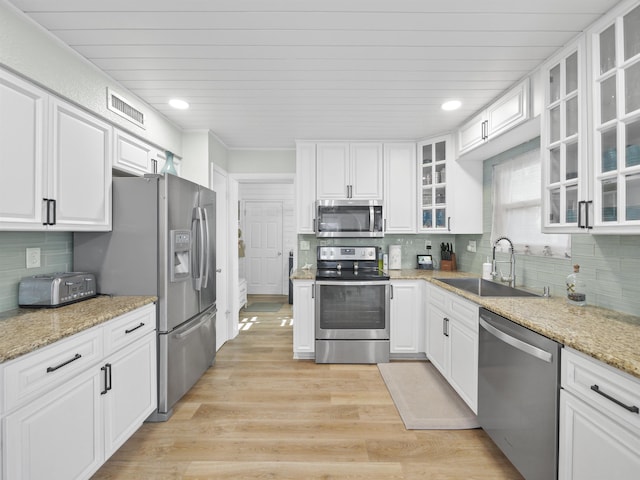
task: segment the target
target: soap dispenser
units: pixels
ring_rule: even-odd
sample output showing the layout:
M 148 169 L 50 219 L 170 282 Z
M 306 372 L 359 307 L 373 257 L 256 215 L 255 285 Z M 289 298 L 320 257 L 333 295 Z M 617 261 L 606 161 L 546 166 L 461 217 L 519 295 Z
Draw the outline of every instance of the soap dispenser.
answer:
M 578 306 L 582 306 L 586 305 L 586 286 L 580 272 L 580 266 L 577 264 L 573 266 L 574 272 L 568 276 L 566 280 L 567 292 L 567 303 Z

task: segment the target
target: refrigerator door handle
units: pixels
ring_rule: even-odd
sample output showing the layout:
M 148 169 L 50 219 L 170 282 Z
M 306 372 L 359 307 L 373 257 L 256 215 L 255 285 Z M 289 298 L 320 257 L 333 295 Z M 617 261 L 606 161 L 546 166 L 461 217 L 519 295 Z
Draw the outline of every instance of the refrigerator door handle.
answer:
M 207 212 L 205 208 L 201 208 L 203 221 L 204 221 L 202 231 L 205 239 L 203 249 L 205 254 L 204 257 L 204 269 L 203 288 L 207 288 L 210 273 L 209 269 L 210 265 L 210 257 L 211 253 L 210 248 L 210 238 L 209 221 Z
M 199 235 L 201 221 L 200 214 L 200 210 L 198 207 L 194 207 L 192 219 L 191 232 L 192 239 L 191 256 L 192 260 L 191 265 L 192 273 L 192 277 L 194 281 L 194 288 L 197 292 L 201 290 L 202 282 L 202 271 L 200 266 L 201 260 L 197 248 L 201 243 Z
M 198 206 L 198 221 L 199 219 L 198 228 L 198 243 L 197 241 L 199 247 L 198 258 L 199 261 L 198 270 L 199 281 L 197 290 L 201 290 L 204 286 L 205 278 L 205 264 L 206 260 L 205 253 L 206 250 L 205 245 L 205 221 L 203 215 L 203 209 Z

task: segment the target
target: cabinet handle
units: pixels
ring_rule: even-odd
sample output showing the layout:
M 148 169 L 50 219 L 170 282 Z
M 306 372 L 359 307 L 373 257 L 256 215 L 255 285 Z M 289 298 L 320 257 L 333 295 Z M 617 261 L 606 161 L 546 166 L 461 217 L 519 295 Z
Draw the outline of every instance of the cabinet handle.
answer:
M 450 233 L 451 229 L 451 217 L 449 217 L 451 216 L 447 217 L 447 228 Z
M 587 208 L 585 206 L 586 201 L 579 201 L 578 204 L 578 218 L 577 220 L 578 228 L 585 228 L 585 226 L 582 221 L 582 216 L 583 208 Z
M 48 225 L 55 225 L 57 221 L 56 216 L 57 207 L 55 199 L 52 199 L 48 200 L 48 213 L 47 215 Z M 48 214 L 51 213 L 51 215 Z
M 449 335 L 449 330 L 448 326 L 449 320 L 447 317 L 443 317 L 443 334 L 448 337 Z
M 317 285 L 313 284 L 311 290 L 311 298 L 314 299 L 315 299 L 315 290 L 316 286 Z
M 390 299 L 393 299 L 394 298 L 393 291 L 394 293 L 393 286 L 392 284 L 388 285 L 390 286 Z
M 108 385 L 107 390 L 111 390 L 112 388 L 112 365 L 109 363 L 107 363 L 106 366 L 108 370 Z
M 112 389 L 111 363 L 108 363 L 101 367 L 101 371 L 104 372 L 104 386 L 105 384 L 104 390 L 100 391 L 101 395 L 105 395 L 108 391 Z
M 44 225 L 48 225 L 49 214 L 49 210 L 48 205 L 49 207 L 49 201 L 47 198 L 43 198 L 42 210 L 43 214 L 43 220 L 42 224 Z
M 482 137 L 485 141 L 488 137 L 488 120 L 485 120 L 483 123 L 483 131 L 482 133 L 483 137 Z
M 125 330 L 125 334 L 127 334 L 131 333 L 136 330 L 144 326 L 146 324 L 142 322 L 140 324 L 135 327 L 131 328 L 132 329 L 127 329 Z
M 53 367 L 48 367 L 46 370 L 47 374 L 55 371 L 79 359 L 83 356 L 77 352 L 72 358 L 60 364 Z
M 584 202 L 586 205 L 585 210 L 586 220 L 585 224 L 585 228 L 590 229 L 594 228 L 589 218 L 589 206 L 593 204 L 592 200 Z
M 625 404 L 619 400 L 601 391 L 598 385 L 595 384 L 590 387 L 593 391 L 614 403 L 622 407 L 632 413 L 639 414 L 640 410 L 637 406 L 629 406 Z
M 157 174 L 158 170 L 157 171 L 158 165 L 158 160 L 154 159 L 151 160 L 153 166 L 152 173 Z

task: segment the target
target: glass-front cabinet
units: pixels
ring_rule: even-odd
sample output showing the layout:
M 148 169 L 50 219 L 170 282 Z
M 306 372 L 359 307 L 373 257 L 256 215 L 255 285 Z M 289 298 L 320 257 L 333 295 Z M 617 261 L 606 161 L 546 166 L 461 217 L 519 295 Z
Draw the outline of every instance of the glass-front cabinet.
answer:
M 585 43 L 583 37 L 547 61 L 542 68 L 543 75 L 545 104 L 542 127 L 541 143 L 543 190 L 542 194 L 543 206 L 543 232 L 574 232 L 587 225 L 589 190 L 586 139 L 586 92 Z
M 454 148 L 451 134 L 424 140 L 418 143 L 418 227 L 419 233 L 430 232 L 461 234 L 482 233 L 482 162 L 464 161 L 454 158 Z
M 421 170 L 421 230 L 444 230 L 448 228 L 446 172 L 446 167 L 448 154 L 447 149 L 448 138 L 445 137 L 419 144 L 419 155 Z
M 593 228 L 602 231 L 606 230 L 640 232 L 640 4 L 633 8 L 626 10 L 596 26 L 590 36 L 593 56 L 591 74 L 594 101 L 593 118 L 594 131 L 593 146 L 593 207 Z
M 581 232 L 625 234 L 640 233 L 640 4 L 626 1 L 597 22 L 581 37 L 543 65 L 542 72 L 545 89 L 541 142 L 543 173 L 543 232 Z

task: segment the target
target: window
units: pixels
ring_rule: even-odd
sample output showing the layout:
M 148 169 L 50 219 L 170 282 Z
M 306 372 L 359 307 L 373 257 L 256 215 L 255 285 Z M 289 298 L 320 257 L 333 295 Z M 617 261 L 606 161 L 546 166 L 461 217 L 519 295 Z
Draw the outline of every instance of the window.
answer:
M 523 254 L 570 258 L 571 235 L 559 234 L 545 234 L 541 232 L 541 165 L 540 152 L 539 148 L 521 154 L 505 162 L 493 166 L 493 217 L 491 237 L 491 245 L 498 238 L 505 236 L 512 240 L 516 253 Z M 500 251 L 508 251 L 508 242 L 502 242 L 495 250 Z

